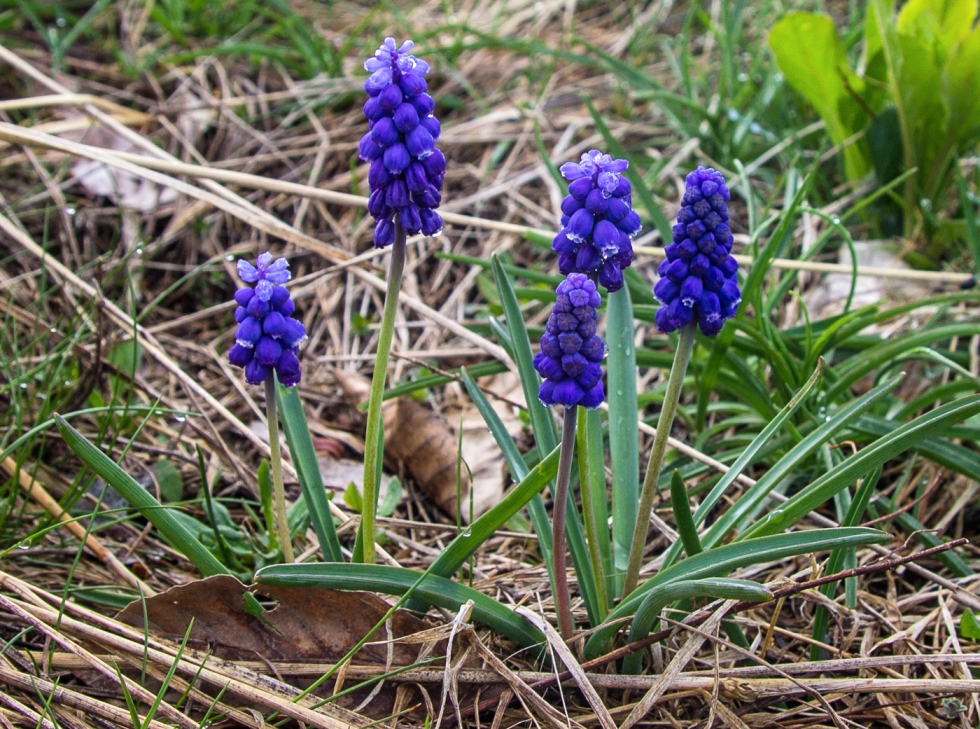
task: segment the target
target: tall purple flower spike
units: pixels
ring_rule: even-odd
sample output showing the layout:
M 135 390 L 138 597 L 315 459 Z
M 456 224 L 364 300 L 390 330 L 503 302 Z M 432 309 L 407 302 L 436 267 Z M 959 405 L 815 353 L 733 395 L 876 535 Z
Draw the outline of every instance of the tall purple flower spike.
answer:
M 627 160 L 615 160 L 610 156 L 593 150 L 582 155 L 580 162 L 563 164 L 560 170 L 564 178 L 570 181 L 569 194 L 562 202 L 561 229 L 553 241 L 552 250 L 559 254 L 559 271 L 567 275 L 573 272 L 584 273 L 594 277 L 611 292 L 619 290 L 623 284 L 622 270 L 630 266 L 633 258 L 632 240 L 641 230 L 640 217 L 632 210 L 630 182 L 621 174 L 629 167 Z
M 234 297 L 237 304 L 235 318 L 238 323 L 235 343 L 227 353 L 231 365 L 244 368 L 246 381 L 253 385 L 261 384 L 270 378 L 274 369 L 280 382 L 287 387 L 297 385 L 302 377 L 298 357 L 300 343 L 307 338 L 304 325 L 292 317 L 295 307 L 284 284 L 291 278 L 286 258 L 273 259 L 270 252 L 259 255 L 256 267 L 241 258 L 237 263 L 239 275 L 244 282 L 256 284 L 254 288 L 246 287 L 236 290 Z
M 543 379 L 539 392 L 540 401 L 549 407 L 559 404 L 569 407 L 579 405 L 591 409 L 597 408 L 604 400 L 601 363 L 605 355 L 606 345 L 596 334 L 597 308 L 602 302 L 595 283 L 583 273 L 571 273 L 557 288 L 557 299 L 541 339 L 541 352 L 534 357 L 533 365 Z
M 733 239 L 730 229 L 727 204 L 730 194 L 722 175 L 713 169 L 700 167 L 686 177 L 686 188 L 673 232 L 673 242 L 665 247 L 666 258 L 659 266 L 660 279 L 655 286 L 654 293 L 661 306 L 655 317 L 657 327 L 663 332 L 672 332 L 694 321 L 706 336 L 715 336 L 720 332 L 725 321 L 736 315 L 741 298 L 737 275 L 738 264 L 731 254 Z
M 397 48 L 393 38 L 386 38 L 373 57 L 365 61 L 364 68 L 371 73 L 364 86 L 369 98 L 362 107 L 370 128 L 359 143 L 359 157 L 370 164 L 368 178 L 370 190 L 368 209 L 375 219 L 374 244 L 380 248 L 393 244 L 396 218 L 408 234 L 438 235 L 443 229 L 442 219 L 435 210 L 441 202 L 441 192 L 447 159 L 434 145 L 440 134 L 440 125 L 433 113 L 435 102 L 426 92 L 427 86 L 424 76 L 429 70 L 428 64 L 410 53 L 414 45 L 409 39 Z

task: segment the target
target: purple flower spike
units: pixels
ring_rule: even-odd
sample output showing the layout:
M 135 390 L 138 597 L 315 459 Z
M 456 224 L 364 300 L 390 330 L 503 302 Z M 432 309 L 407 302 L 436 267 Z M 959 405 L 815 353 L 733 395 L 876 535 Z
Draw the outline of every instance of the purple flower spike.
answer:
M 717 336 L 726 320 L 735 316 L 741 300 L 737 276 L 738 264 L 731 255 L 733 239 L 730 231 L 727 204 L 730 199 L 730 193 L 721 174 L 710 168 L 700 167 L 688 175 L 677 224 L 673 228 L 673 243 L 665 248 L 667 259 L 660 264 L 659 272 L 662 277 L 653 290 L 661 305 L 655 316 L 657 327 L 664 333 L 674 331 L 695 320 L 704 335 Z
M 267 252 L 260 255 L 255 266 L 240 258 L 236 264 L 243 282 L 256 284 L 254 289 L 246 287 L 235 292 L 234 299 L 239 306 L 235 320 L 239 322 L 236 334 L 236 343 L 228 352 L 229 362 L 234 366 L 244 368 L 246 381 L 250 384 L 257 385 L 267 381 L 275 370 L 280 382 L 287 387 L 296 385 L 301 377 L 298 355 L 299 345 L 307 336 L 302 323 L 291 317 L 295 307 L 284 284 L 290 279 L 287 260 L 283 258 L 273 260 L 272 254 Z
M 596 285 L 586 274 L 572 273 L 557 287 L 557 299 L 541 340 L 541 352 L 534 357 L 533 365 L 544 380 L 539 391 L 539 399 L 547 406 L 561 404 L 568 408 L 580 405 L 588 409 L 595 409 L 605 400 L 600 363 L 605 355 L 605 344 L 596 334 L 597 309 L 601 301 Z
M 562 176 L 570 181 L 569 194 L 562 203 L 561 230 L 553 242 L 552 249 L 559 254 L 559 268 L 562 274 L 583 273 L 595 278 L 612 293 L 623 286 L 622 270 L 630 265 L 633 256 L 632 240 L 640 231 L 639 217 L 632 211 L 630 182 L 622 176 L 629 164 L 626 160 L 617 160 L 595 149 L 582 155 L 580 162 L 563 164 L 560 169 Z
M 359 154 L 362 160 L 371 163 L 368 181 L 371 192 L 369 211 L 375 219 L 374 246 L 384 248 L 394 241 L 395 221 L 399 221 L 407 234 L 439 235 L 443 227 L 442 219 L 434 209 L 439 205 L 446 160 L 435 146 L 440 127 L 432 112 L 435 103 L 426 92 L 427 86 L 424 76 L 429 70 L 428 64 L 410 53 L 414 46 L 410 39 L 398 46 L 393 38 L 387 38 L 363 67 L 371 74 L 363 87 L 370 97 L 363 107 L 371 131 L 360 141 Z

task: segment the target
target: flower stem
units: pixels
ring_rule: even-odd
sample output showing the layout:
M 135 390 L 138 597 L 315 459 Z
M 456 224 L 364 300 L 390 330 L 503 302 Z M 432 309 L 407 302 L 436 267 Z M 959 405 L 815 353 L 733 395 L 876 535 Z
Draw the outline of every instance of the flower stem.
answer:
M 634 591 L 637 585 L 656 490 L 669 436 L 673 423 L 684 379 L 694 346 L 697 323 L 692 321 L 680 330 L 678 346 L 669 376 L 666 391 L 640 496 L 636 526 L 634 531 L 622 594 L 624 598 Z
M 553 566 L 555 593 L 554 598 L 560 634 L 567 643 L 573 637 L 574 627 L 571 612 L 567 578 L 566 555 L 566 517 L 571 469 L 574 454 L 577 407 L 565 407 L 564 412 L 562 437 L 554 496 L 552 524 L 553 528 L 552 540 L 553 544 Z
M 282 467 L 276 394 L 275 375 L 266 380 L 266 401 L 267 419 L 271 457 L 270 469 L 273 483 L 273 494 L 276 525 L 284 562 L 288 564 L 294 562 L 294 557 L 287 517 L 282 471 Z
M 392 248 L 385 302 L 369 399 L 365 442 L 363 503 L 361 527 L 363 551 L 362 561 L 369 564 L 375 562 L 375 513 L 377 506 L 377 469 L 381 451 L 379 447 L 382 430 L 382 402 L 400 290 L 406 250 L 406 235 L 401 223 L 395 220 L 395 237 Z

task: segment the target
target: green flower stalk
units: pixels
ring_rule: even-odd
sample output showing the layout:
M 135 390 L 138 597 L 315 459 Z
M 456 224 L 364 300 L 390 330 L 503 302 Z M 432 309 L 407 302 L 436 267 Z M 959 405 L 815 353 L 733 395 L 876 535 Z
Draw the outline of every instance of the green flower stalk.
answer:
M 274 260 L 270 252 L 259 255 L 256 267 L 241 258 L 237 263 L 240 278 L 247 283 L 255 283 L 255 288 L 245 287 L 237 290 L 234 297 L 237 304 L 235 318 L 238 323 L 235 345 L 229 350 L 228 357 L 232 365 L 244 368 L 246 381 L 252 385 L 265 384 L 276 528 L 284 561 L 293 562 L 293 553 L 286 512 L 275 388 L 277 378 L 286 388 L 297 385 L 302 377 L 298 357 L 299 344 L 307 338 L 303 324 L 291 316 L 295 307 L 284 285 L 290 278 L 287 259 L 283 258 Z
M 669 436 L 698 328 L 707 336 L 717 336 L 726 320 L 735 316 L 741 300 L 737 276 L 737 263 L 730 253 L 733 240 L 730 230 L 727 204 L 731 196 L 721 174 L 710 168 L 700 167 L 687 176 L 685 193 L 673 233 L 674 241 L 665 248 L 666 258 L 659 267 L 660 279 L 653 290 L 661 306 L 655 318 L 658 328 L 665 333 L 679 330 L 679 339 L 640 496 L 638 517 L 633 536 L 622 595 L 626 597 L 636 589 L 656 490 Z
M 369 97 L 362 108 L 370 126 L 359 145 L 359 157 L 370 164 L 368 179 L 371 192 L 367 209 L 375 219 L 374 245 L 379 248 L 392 246 L 388 283 L 369 402 L 366 438 L 363 509 L 360 535 L 363 552 L 354 559 L 372 564 L 375 555 L 374 538 L 382 439 L 382 420 L 381 407 L 403 269 L 407 234 L 438 236 L 444 225 L 435 208 L 440 204 L 446 159 L 434 145 L 440 134 L 440 125 L 433 113 L 435 103 L 427 91 L 426 73 L 430 70 L 427 63 L 411 54 L 413 43 L 409 40 L 398 46 L 393 38 L 387 38 L 363 67 L 371 74 L 363 86 Z
M 588 409 L 595 409 L 604 401 L 601 362 L 605 354 L 605 343 L 596 335 L 597 309 L 601 301 L 595 282 L 583 273 L 572 273 L 557 288 L 556 303 L 549 317 L 541 343 L 541 350 L 532 363 L 543 379 L 538 397 L 545 406 L 564 405 L 563 428 L 552 515 L 554 597 L 560 633 L 566 642 L 573 637 L 574 625 L 571 613 L 567 580 L 566 541 L 565 537 L 570 475 L 575 449 L 576 413 L 578 405 Z

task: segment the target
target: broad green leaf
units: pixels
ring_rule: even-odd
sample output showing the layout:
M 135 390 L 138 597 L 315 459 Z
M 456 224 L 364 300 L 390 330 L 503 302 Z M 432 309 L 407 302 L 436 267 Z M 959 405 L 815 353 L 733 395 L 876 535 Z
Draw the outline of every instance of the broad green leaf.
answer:
M 976 640 L 980 639 L 980 624 L 972 611 L 967 608 L 961 617 L 959 628 L 959 632 L 961 637 L 972 640 Z
M 854 101 L 851 94 L 863 95 L 865 85 L 862 79 L 854 74 L 849 67 L 846 52 L 839 38 L 832 19 L 827 15 L 797 12 L 789 14 L 776 23 L 770 34 L 769 42 L 779 67 L 789 84 L 806 98 L 824 121 L 833 142 L 838 145 L 865 127 L 868 121 L 867 113 Z M 849 180 L 861 179 L 869 169 L 868 162 L 859 145 L 851 145 L 844 150 L 845 170 Z
M 596 657 L 606 642 L 621 628 L 620 620 L 633 615 L 650 591 L 659 586 L 683 580 L 694 580 L 712 577 L 723 577 L 737 569 L 751 565 L 778 561 L 789 557 L 847 547 L 890 542 L 890 536 L 880 531 L 866 528 L 834 528 L 781 534 L 727 544 L 688 558 L 656 574 L 653 578 L 642 584 L 613 610 L 586 643 L 585 653 L 588 658 Z
M 745 539 L 782 532 L 814 510 L 865 474 L 889 460 L 918 445 L 928 438 L 940 435 L 948 428 L 975 414 L 980 412 L 980 396 L 971 396 L 959 400 L 937 409 L 901 426 L 845 460 L 789 499 L 786 503 L 744 532 L 740 539 Z
M 59 415 L 54 415 L 58 429 L 70 449 L 91 469 L 102 478 L 159 531 L 163 538 L 200 570 L 204 577 L 218 574 L 232 574 L 212 554 L 206 547 L 180 524 L 171 510 L 163 506 L 119 466 L 77 431 Z
M 257 583 L 295 588 L 321 588 L 345 590 L 363 590 L 401 596 L 415 585 L 422 573 L 407 569 L 374 564 L 306 563 L 272 566 L 260 570 L 255 577 Z M 500 603 L 473 589 L 432 574 L 423 578 L 412 594 L 424 602 L 455 612 L 470 599 L 474 604 L 473 616 L 478 621 L 513 640 L 523 647 L 534 647 L 544 642 L 544 636 L 528 621 Z
M 925 43 L 930 46 L 935 46 L 938 52 L 945 55 L 953 45 L 969 33 L 977 13 L 977 0 L 909 0 L 903 7 L 897 18 L 897 29 L 899 33 L 920 38 Z
M 942 73 L 941 99 L 949 111 L 951 141 L 965 143 L 980 136 L 980 26 L 954 46 L 947 58 L 947 62 Z

